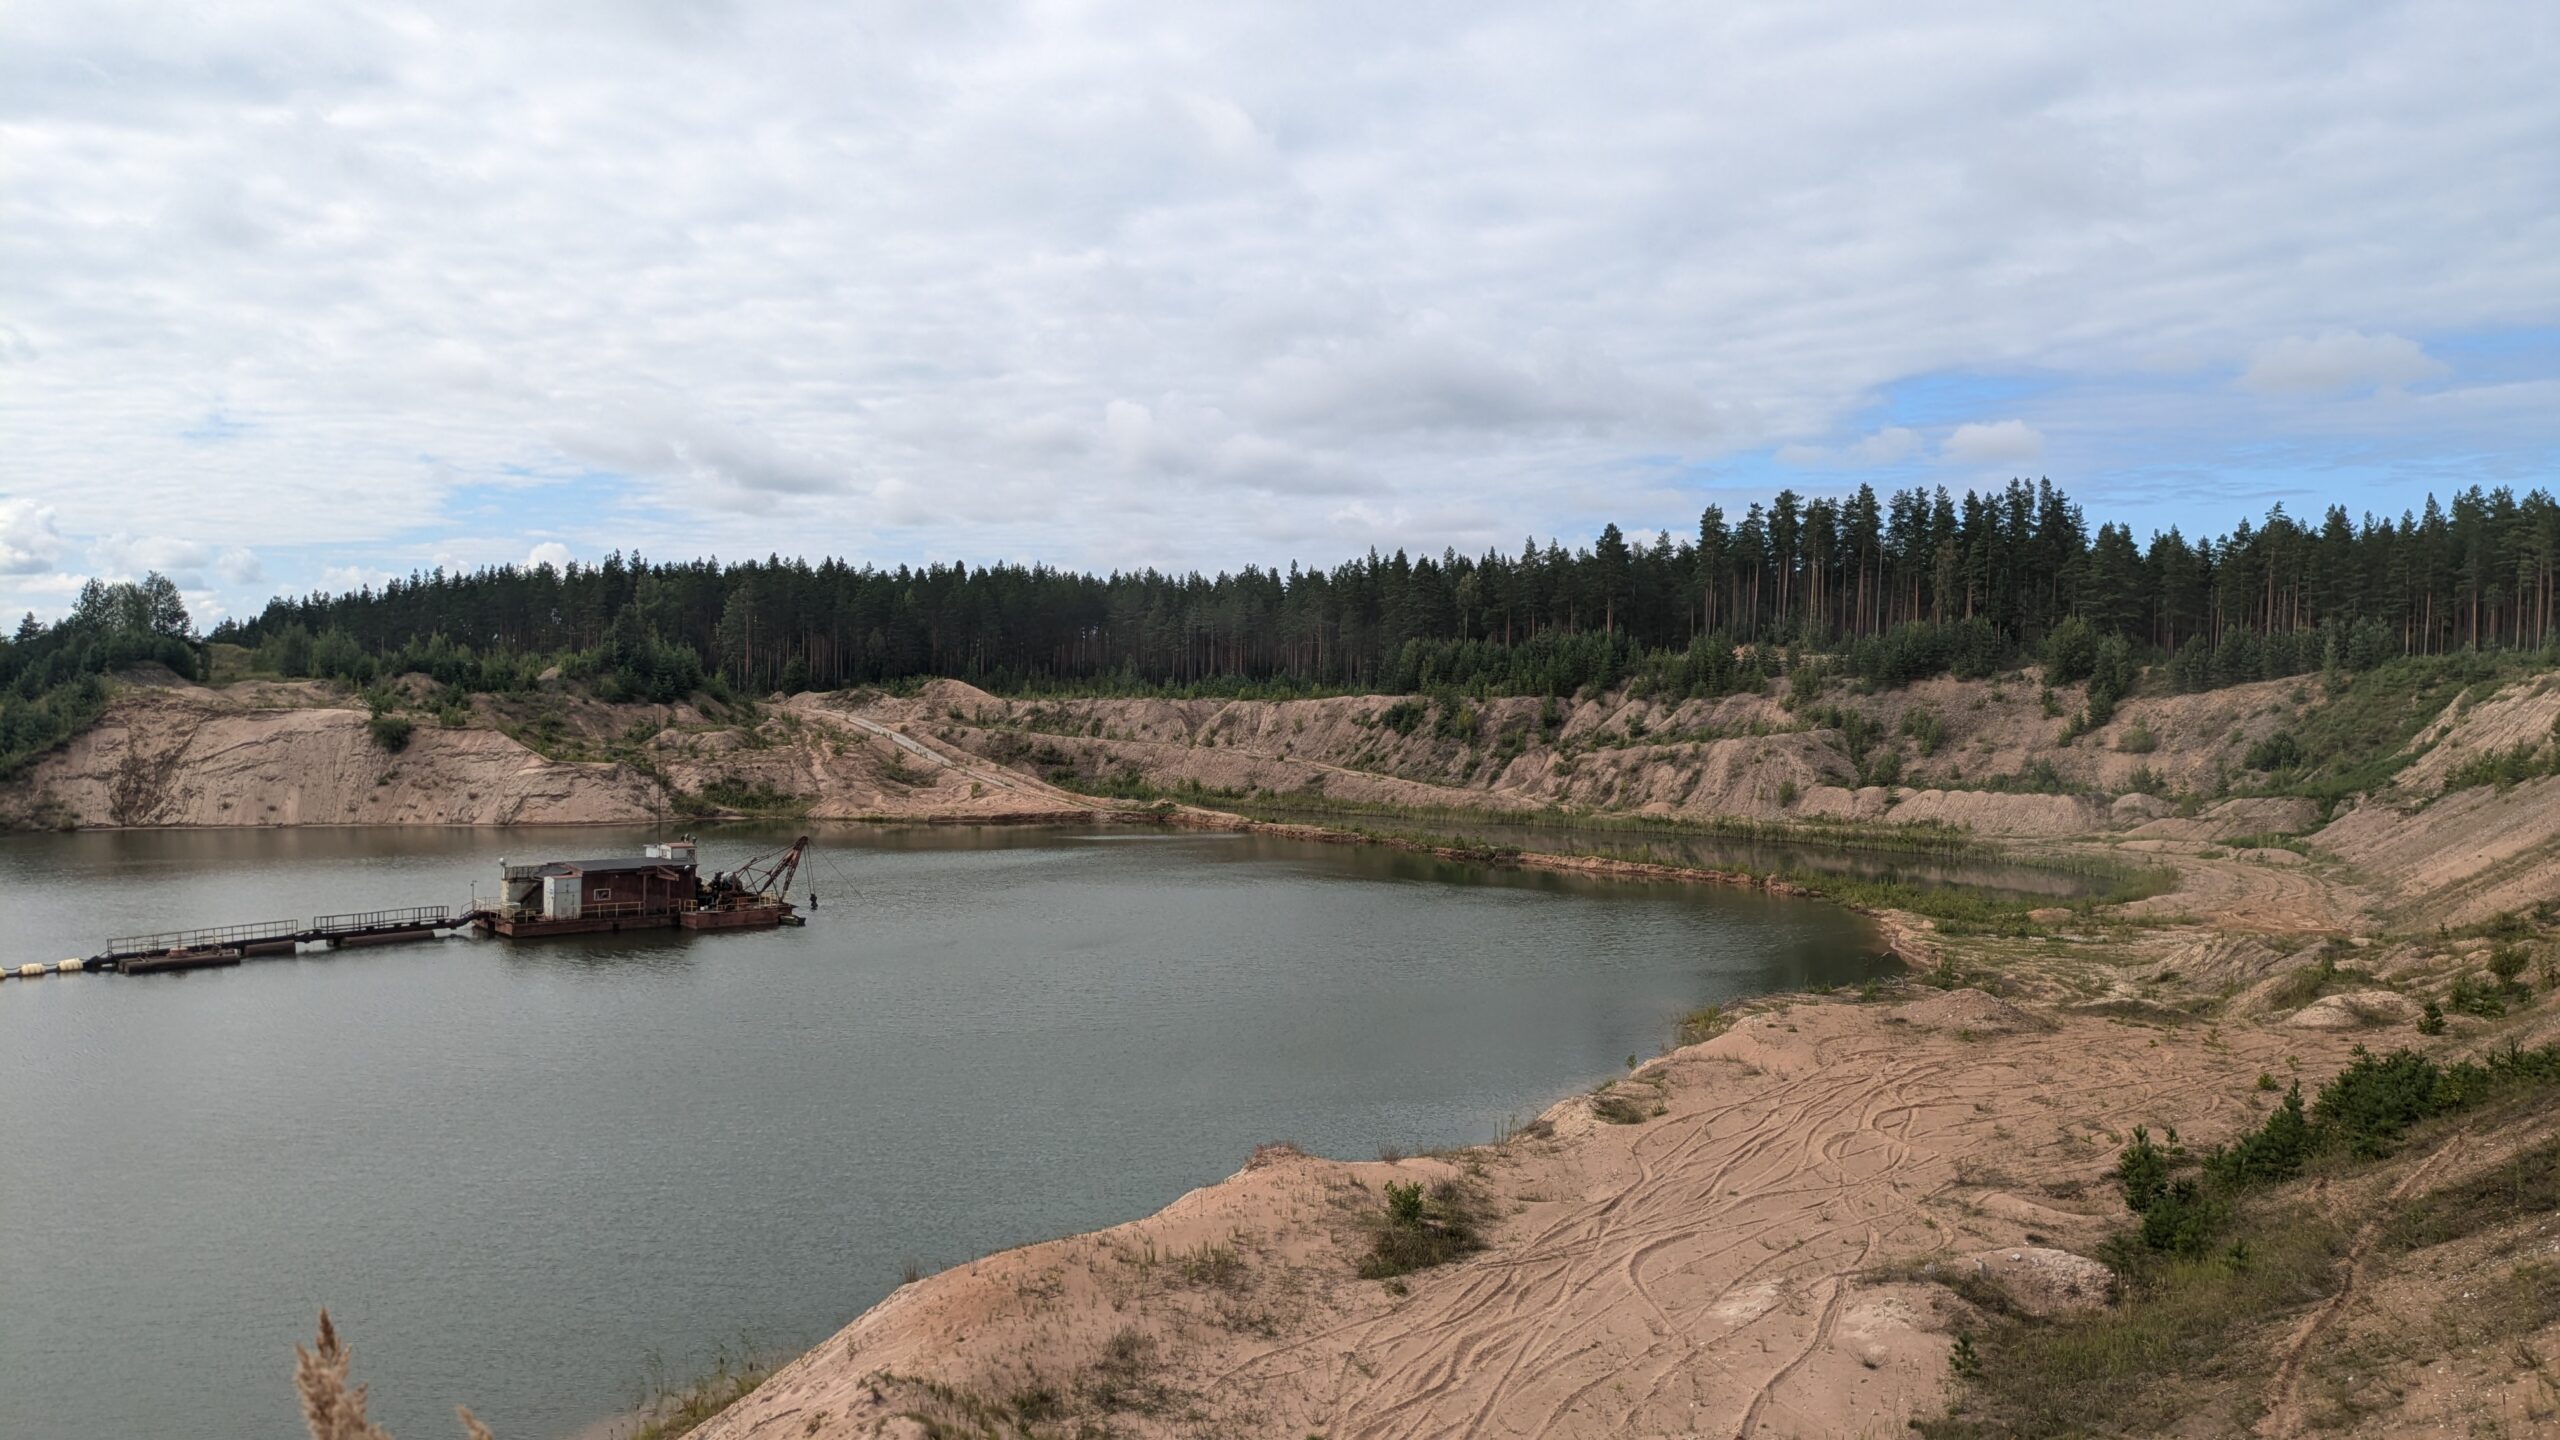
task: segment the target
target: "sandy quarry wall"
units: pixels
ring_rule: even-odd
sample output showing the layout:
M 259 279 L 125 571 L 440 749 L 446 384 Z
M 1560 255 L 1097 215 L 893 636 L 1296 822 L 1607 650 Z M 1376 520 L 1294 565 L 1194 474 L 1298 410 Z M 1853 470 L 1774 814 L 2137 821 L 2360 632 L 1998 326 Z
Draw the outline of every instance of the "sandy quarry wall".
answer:
M 522 698 L 479 702 L 469 724 L 451 729 L 421 717 L 403 750 L 389 754 L 370 735 L 367 713 L 322 686 L 260 684 L 221 689 L 163 683 L 123 689 L 99 723 L 0 793 L 0 824 L 104 826 L 655 823 L 683 815 L 686 796 L 752 791 L 792 798 L 814 818 L 1010 819 L 1082 813 L 1094 804 L 1038 780 L 925 742 L 909 749 L 831 710 L 824 696 L 768 711 L 754 727 L 714 725 L 689 707 L 615 706 L 556 696 L 543 704 L 561 746 L 591 748 L 613 738 L 645 733 L 634 763 L 549 758 L 497 728 L 524 720 Z
M 2466 925 L 2502 912 L 2560 899 L 2560 777 L 2547 777 L 2504 788 L 2480 786 L 2407 807 L 2377 798 L 2347 810 L 2309 838 L 2312 844 L 2344 860 L 2402 908 L 2406 925 Z
M 2560 895 L 2560 779 L 2443 793 L 2447 776 L 2473 756 L 2547 740 L 2560 709 L 2560 676 L 2535 676 L 2452 707 L 2411 744 L 2412 761 L 2385 791 L 2327 816 L 2307 798 L 2245 797 L 2181 805 L 2133 786 L 2209 792 L 2259 738 L 2298 721 L 2318 682 L 2298 679 L 2131 701 L 2099 732 L 2059 743 L 2079 697 L 2063 691 L 2049 707 L 2031 675 L 1992 682 L 1934 680 L 1878 695 L 1825 697 L 1862 714 L 1906 756 L 1899 784 L 1863 784 L 1840 729 L 1756 695 L 1669 704 L 1613 697 L 1573 705 L 1517 698 L 1475 702 L 1463 725 L 1394 697 L 1356 696 L 1274 702 L 1138 699 L 1010 701 L 946 680 L 899 698 L 870 693 L 778 697 L 744 718 L 709 706 L 608 705 L 562 690 L 475 699 L 466 725 L 450 729 L 422 716 L 405 751 L 385 754 L 348 696 L 313 683 L 137 684 L 122 688 L 103 721 L 0 794 L 0 823 L 101 825 L 645 823 L 697 810 L 703 796 L 754 794 L 819 819 L 1023 820 L 1088 815 L 1109 806 L 1051 782 L 1064 775 L 1081 788 L 1112 779 L 1322 802 L 1529 812 L 1553 807 L 1677 818 L 1947 825 L 1993 839 L 2116 836 L 2140 848 L 2213 846 L 2257 836 L 2295 835 L 2364 877 L 2397 910 L 2426 923 L 2458 923 Z M 1927 755 L 1902 732 L 1923 711 L 1942 737 Z M 2015 776 L 2047 767 L 2070 794 L 2019 788 Z
M 2412 794 L 2433 795 L 2441 792 L 2454 771 L 2466 763 L 2491 753 L 2549 744 L 2560 737 L 2560 676 L 2546 675 L 2507 686 L 2475 704 L 2456 703 L 2412 739 L 2416 758 L 2395 779 L 2395 789 Z
M 493 730 L 418 727 L 403 752 L 388 755 L 369 735 L 365 711 L 345 708 L 273 708 L 236 702 L 187 687 L 129 691 L 112 704 L 104 720 L 39 765 L 30 780 L 0 797 L 0 813 L 25 824 L 65 820 L 83 825 L 172 826 L 355 824 L 513 824 L 647 821 L 664 809 L 655 783 L 621 766 L 552 762 Z
M 2207 787 L 2253 742 L 2299 716 L 2301 687 L 2289 681 L 2138 702 L 2113 724 L 2067 747 L 2033 680 L 2003 684 L 1938 679 L 1882 695 L 1836 699 L 1870 717 L 1909 757 L 1901 785 L 1863 785 L 1839 734 L 1758 695 L 1669 703 L 1613 697 L 1552 708 L 1534 697 L 1475 701 L 1473 731 L 1454 737 L 1432 716 L 1402 732 L 1386 723 L 1399 697 L 1359 696 L 1273 702 L 1142 699 L 1008 701 L 957 682 L 935 682 L 911 697 L 870 701 L 862 712 L 1032 774 L 1064 767 L 1091 781 L 1129 773 L 1154 784 L 1353 803 L 1529 810 L 1556 807 L 1692 819 L 1821 820 L 1957 825 L 1987 836 L 2054 839 L 2153 819 L 2141 808 L 2119 815 L 2095 795 L 2018 792 L 2004 781 L 2042 764 L 2071 789 L 2120 794 L 2148 767 L 2153 785 Z M 1926 710 L 1942 737 L 1927 757 L 1901 734 L 1907 715 Z M 2154 745 L 2138 755 L 2111 748 L 2139 719 Z M 2054 701 L 2067 715 L 2081 701 L 2064 691 Z

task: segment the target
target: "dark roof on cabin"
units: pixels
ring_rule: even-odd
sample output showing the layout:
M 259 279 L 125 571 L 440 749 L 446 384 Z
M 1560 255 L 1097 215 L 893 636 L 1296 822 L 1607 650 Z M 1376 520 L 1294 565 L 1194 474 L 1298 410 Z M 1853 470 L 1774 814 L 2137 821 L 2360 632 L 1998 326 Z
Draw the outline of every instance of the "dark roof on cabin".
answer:
M 538 872 L 545 875 L 610 874 L 658 870 L 672 872 L 690 871 L 695 868 L 694 862 L 645 857 L 615 857 L 595 859 L 554 861 L 543 864 Z

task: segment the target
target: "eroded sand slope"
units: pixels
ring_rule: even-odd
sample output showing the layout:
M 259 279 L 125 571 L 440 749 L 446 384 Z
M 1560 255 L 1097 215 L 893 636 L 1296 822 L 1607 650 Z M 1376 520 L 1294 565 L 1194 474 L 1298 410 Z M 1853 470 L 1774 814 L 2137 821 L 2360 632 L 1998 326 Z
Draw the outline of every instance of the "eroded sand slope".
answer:
M 2257 1123 L 2250 1078 L 2287 1057 L 2322 1068 L 2344 1055 L 2349 1037 L 2130 1030 L 2099 1018 L 2044 1019 L 1968 989 L 1901 1004 L 1801 1003 L 1755 1015 L 1725 1035 L 1650 1063 L 1614 1088 L 1661 1112 L 1630 1125 L 1598 1121 L 1587 1098 L 1559 1104 L 1530 1135 L 1440 1159 L 1345 1164 L 1280 1152 L 1137 1223 L 989 1257 L 905 1287 L 697 1433 L 709 1440 L 771 1435 L 918 1437 L 1045 1392 L 1128 1435 L 1541 1436 L 1892 1434 L 1941 1402 L 1951 1324 L 1945 1291 L 1895 1269 L 1928 1262 L 2067 1266 L 2050 1247 L 2090 1247 L 2118 1223 L 2120 1207 L 2102 1179 L 2124 1126 L 2144 1118 L 2205 1140 Z M 1447 1178 L 1478 1187 L 1499 1216 L 1487 1251 L 1391 1288 L 1351 1272 L 1384 1183 Z M 1144 1356 L 1137 1406 L 1098 1406 L 1119 1355 Z M 1238 1257 L 1231 1273 L 1197 1259 L 1224 1249 Z
M 105 719 L 40 765 L 32 782 L 15 792 L 15 808 L 38 819 L 58 817 L 83 825 L 164 826 L 356 824 L 513 824 L 647 821 L 663 813 L 657 785 L 622 765 L 552 762 L 494 730 L 420 727 L 400 754 L 388 754 L 370 737 L 364 710 L 260 703 L 270 697 L 233 696 L 188 686 L 131 691 L 111 706 Z

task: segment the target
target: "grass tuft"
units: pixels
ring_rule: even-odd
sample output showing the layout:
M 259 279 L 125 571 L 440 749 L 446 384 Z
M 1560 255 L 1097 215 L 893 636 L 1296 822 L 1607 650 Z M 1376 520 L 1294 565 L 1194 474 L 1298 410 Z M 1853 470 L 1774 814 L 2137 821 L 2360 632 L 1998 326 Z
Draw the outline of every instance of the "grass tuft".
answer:
M 1453 1179 L 1440 1181 L 1426 1190 L 1420 1182 L 1387 1182 L 1385 1211 L 1372 1219 L 1372 1247 L 1359 1263 L 1358 1272 L 1363 1278 L 1388 1279 L 1448 1262 L 1482 1247 L 1481 1229 L 1488 1218 L 1483 1198 L 1468 1185 Z

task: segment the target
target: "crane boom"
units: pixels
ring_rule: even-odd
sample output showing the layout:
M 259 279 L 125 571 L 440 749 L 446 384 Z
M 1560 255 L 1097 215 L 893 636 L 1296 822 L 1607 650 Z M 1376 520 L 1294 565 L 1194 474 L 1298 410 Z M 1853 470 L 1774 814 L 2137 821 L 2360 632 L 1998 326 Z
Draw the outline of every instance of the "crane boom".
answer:
M 754 856 L 727 873 L 715 875 L 709 889 L 718 899 L 765 897 L 785 901 L 810 838 L 804 834 L 783 849 Z

